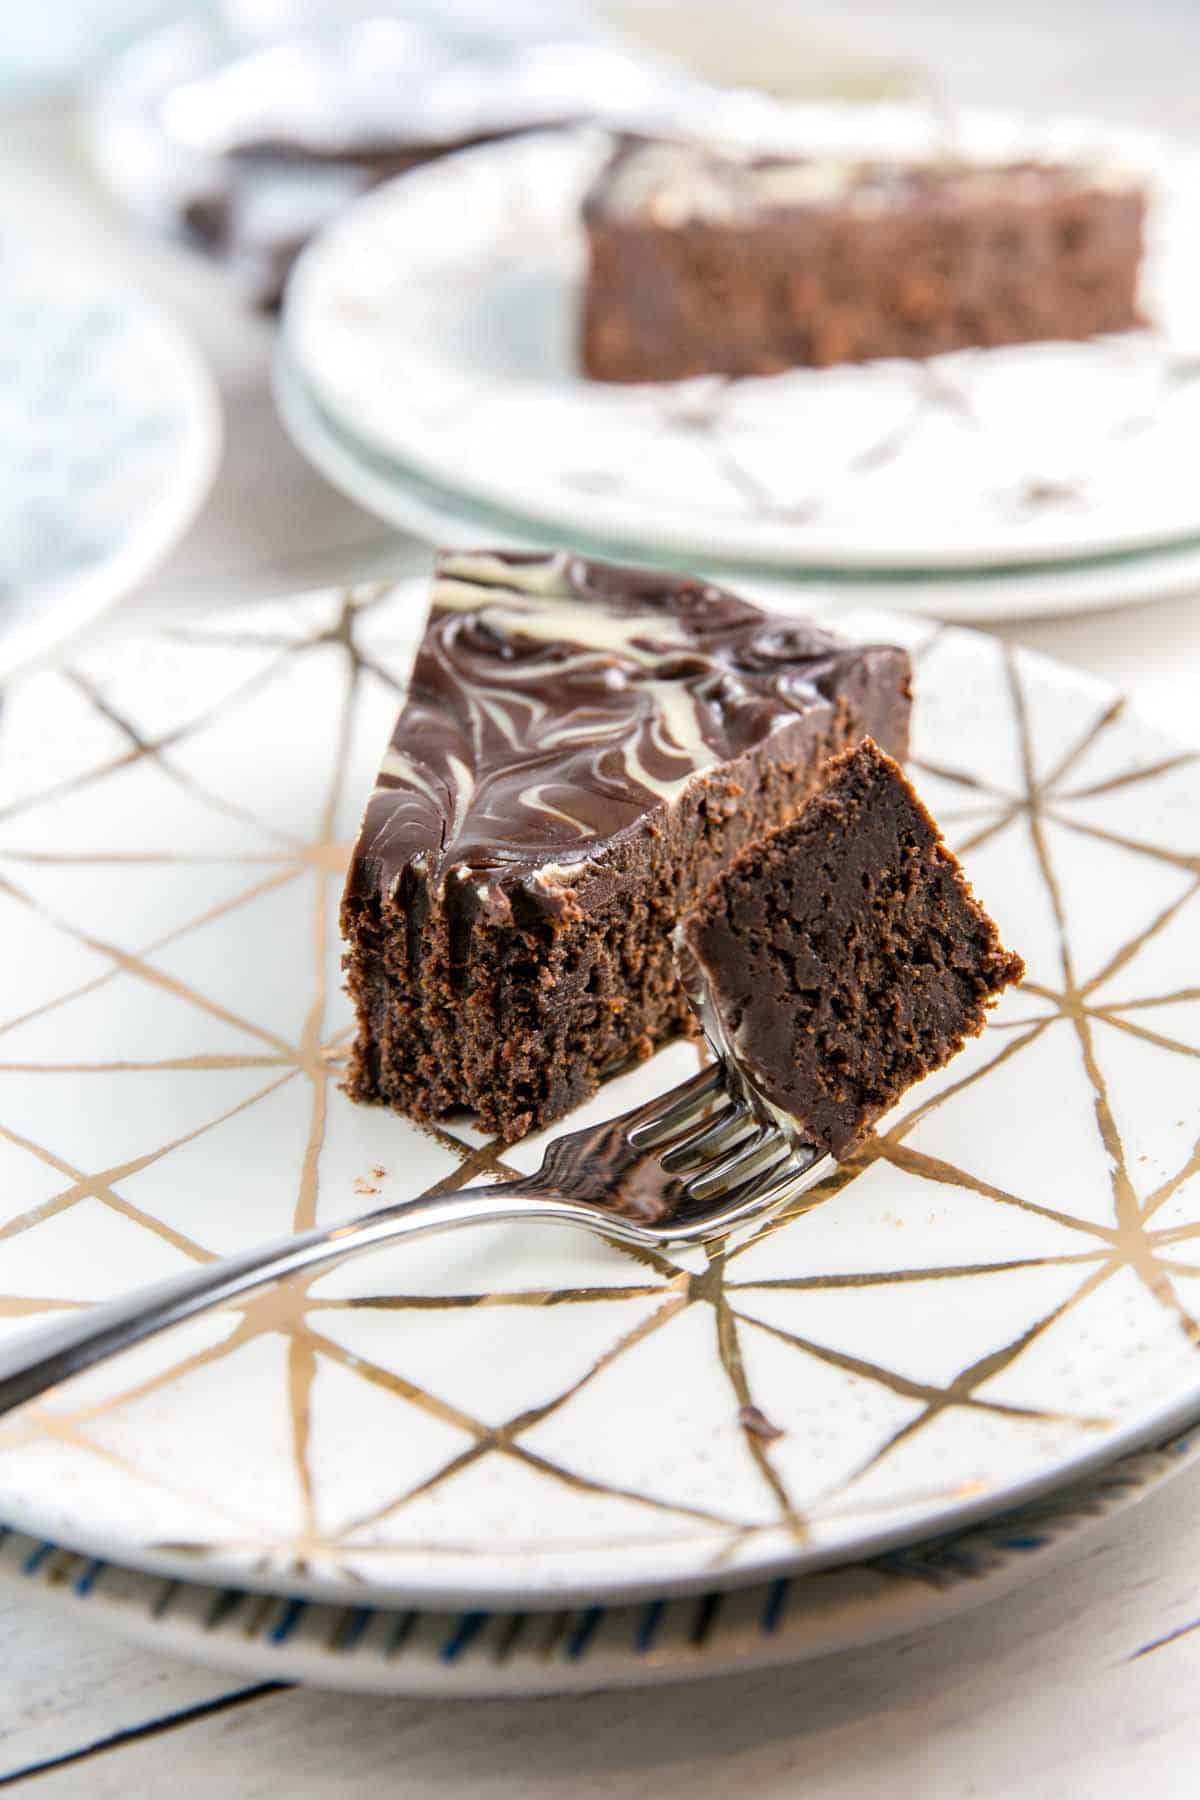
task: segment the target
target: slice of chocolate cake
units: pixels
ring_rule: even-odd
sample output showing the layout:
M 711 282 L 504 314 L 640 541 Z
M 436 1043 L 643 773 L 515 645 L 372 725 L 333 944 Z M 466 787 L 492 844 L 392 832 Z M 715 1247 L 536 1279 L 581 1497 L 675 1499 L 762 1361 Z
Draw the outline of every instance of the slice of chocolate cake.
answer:
M 678 929 L 680 968 L 711 1039 L 722 1047 L 761 1104 L 795 1121 L 803 1138 L 839 1157 L 920 1077 L 945 1063 L 984 1027 L 986 1007 L 1004 987 L 1023 978 L 1023 961 L 1005 949 L 934 822 L 896 763 L 869 740 L 836 756 L 822 773 L 821 786 L 795 820 L 744 851 Z
M 1028 162 L 990 166 L 961 161 L 891 163 L 738 153 L 691 142 L 625 138 L 583 201 L 589 252 L 582 341 L 583 369 L 595 379 L 627 382 L 669 380 L 707 373 L 746 375 L 884 357 L 918 358 L 963 347 L 1087 337 L 1134 327 L 1146 200 L 1139 180 L 1119 167 Z
M 745 844 L 796 815 L 828 755 L 870 733 L 897 755 L 905 754 L 910 703 L 908 656 L 898 648 L 852 646 L 804 620 L 773 616 L 705 582 L 601 564 L 568 554 L 516 555 L 483 552 L 439 557 L 429 622 L 351 864 L 342 913 L 348 983 L 360 1020 L 348 1091 L 430 1120 L 463 1107 L 507 1139 L 555 1118 L 590 1093 L 608 1068 L 692 1023 L 672 960 L 672 928 Z

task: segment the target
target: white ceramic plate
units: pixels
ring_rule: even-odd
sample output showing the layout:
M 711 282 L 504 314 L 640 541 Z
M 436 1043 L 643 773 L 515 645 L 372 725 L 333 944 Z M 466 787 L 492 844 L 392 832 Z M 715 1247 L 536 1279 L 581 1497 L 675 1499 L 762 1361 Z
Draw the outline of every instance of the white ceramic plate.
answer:
M 578 202 L 609 141 L 595 129 L 542 135 L 467 152 L 406 176 L 360 201 L 306 252 L 290 285 L 284 325 L 288 353 L 327 411 L 369 445 L 472 502 L 500 507 L 559 530 L 666 551 L 815 570 L 933 570 L 1078 558 L 1200 537 L 1200 506 L 1191 472 L 1200 401 L 1194 320 L 1200 298 L 1200 204 L 1196 154 L 1078 120 L 1035 129 L 1011 118 L 971 111 L 959 120 L 957 142 L 968 154 L 1114 154 L 1152 173 L 1156 191 L 1144 300 L 1159 328 L 1084 344 L 1034 345 L 729 381 L 720 378 L 627 387 L 585 381 L 576 369 L 577 315 L 584 259 Z M 926 153 L 940 141 L 925 109 L 895 106 L 793 108 L 787 130 L 803 143 Z
M 678 1599 L 655 1598 L 633 1606 L 586 1605 L 539 1614 L 480 1610 L 431 1611 L 317 1602 L 148 1575 L 0 1528 L 0 1577 L 143 1643 L 150 1648 L 271 1680 L 363 1692 L 443 1696 L 535 1694 L 678 1681 L 806 1660 L 929 1627 L 1044 1574 L 1083 1538 L 1196 1463 L 1200 1442 L 1194 1430 L 1157 1449 L 1122 1458 L 1099 1474 L 1056 1495 L 952 1536 L 811 1575 Z
M 214 384 L 194 347 L 175 324 L 148 301 L 105 280 L 32 258 L 14 238 L 0 239 L 0 676 L 54 648 L 137 585 L 166 555 L 197 514 L 215 475 L 221 443 L 220 411 Z
M 1198 919 L 1200 765 L 1123 711 L 1107 686 L 967 631 L 856 615 L 851 631 L 909 642 L 917 659 L 916 773 L 1030 976 L 956 1062 L 908 1096 L 866 1158 L 791 1221 L 774 1221 L 716 1255 L 645 1260 L 563 1228 L 497 1227 L 389 1252 L 197 1322 L 81 1379 L 0 1431 L 0 1520 L 128 1565 L 298 1594 L 505 1607 L 702 1590 L 845 1560 L 962 1525 L 1162 1436 L 1200 1410 L 1200 1256 Z M 537 1164 L 540 1140 L 499 1150 L 459 1120 L 431 1132 L 346 1100 L 337 1084 L 350 1021 L 340 986 L 336 905 L 348 846 L 390 725 L 426 595 L 412 582 L 351 597 L 314 596 L 90 653 L 68 674 L 35 673 L 12 687 L 4 711 L 0 854 L 5 961 L 0 1058 L 0 1321 L 7 1330 L 309 1221 L 337 1219 L 385 1199 Z M 582 1109 L 598 1117 L 695 1069 L 696 1047 L 678 1043 Z M 740 1423 L 749 1401 L 783 1434 L 767 1444 Z
M 780 587 L 780 604 L 835 607 L 859 604 L 867 597 L 876 605 L 961 622 L 1066 614 L 1150 602 L 1200 589 L 1200 549 L 1176 546 L 1164 551 L 1118 555 L 1093 562 L 1060 562 L 1033 572 L 997 568 L 967 576 L 952 573 L 902 579 L 871 573 L 835 580 L 799 575 L 790 579 L 791 601 Z M 273 388 L 281 420 L 297 447 L 341 492 L 387 521 L 435 546 L 470 546 L 483 542 L 523 548 L 567 543 L 567 535 L 468 502 L 407 470 L 338 427 L 324 412 L 284 354 L 275 357 Z M 637 547 L 574 539 L 570 546 L 627 560 L 640 554 Z M 718 579 L 740 579 L 717 564 L 710 572 Z

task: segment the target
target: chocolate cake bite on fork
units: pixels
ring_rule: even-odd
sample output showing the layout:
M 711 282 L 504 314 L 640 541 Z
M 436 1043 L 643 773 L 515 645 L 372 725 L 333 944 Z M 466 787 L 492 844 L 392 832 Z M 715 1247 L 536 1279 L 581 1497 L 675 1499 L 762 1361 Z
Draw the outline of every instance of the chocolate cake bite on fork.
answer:
M 1020 957 L 1006 950 L 934 822 L 898 766 L 869 739 L 831 759 L 799 817 L 747 848 L 721 875 L 676 932 L 681 971 L 711 1040 L 724 1050 L 727 1071 L 743 1080 L 761 1115 L 784 1117 L 793 1131 L 839 1159 L 916 1080 L 947 1062 L 984 1026 L 987 1006 L 1025 971 Z

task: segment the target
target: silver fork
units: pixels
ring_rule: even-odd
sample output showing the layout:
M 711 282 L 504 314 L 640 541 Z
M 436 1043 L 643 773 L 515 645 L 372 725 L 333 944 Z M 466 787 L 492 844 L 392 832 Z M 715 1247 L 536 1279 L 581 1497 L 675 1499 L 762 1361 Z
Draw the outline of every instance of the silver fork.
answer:
M 534 1219 L 580 1226 L 624 1243 L 647 1248 L 710 1241 L 784 1204 L 821 1180 L 833 1166 L 832 1159 L 787 1136 L 779 1123 L 756 1107 L 754 1095 L 718 1063 L 665 1094 L 603 1124 L 560 1135 L 549 1144 L 539 1171 L 527 1178 L 391 1204 L 352 1219 L 272 1242 L 138 1290 L 0 1345 L 0 1416 L 61 1382 L 175 1325 L 286 1277 L 327 1267 L 369 1248 L 453 1227 Z

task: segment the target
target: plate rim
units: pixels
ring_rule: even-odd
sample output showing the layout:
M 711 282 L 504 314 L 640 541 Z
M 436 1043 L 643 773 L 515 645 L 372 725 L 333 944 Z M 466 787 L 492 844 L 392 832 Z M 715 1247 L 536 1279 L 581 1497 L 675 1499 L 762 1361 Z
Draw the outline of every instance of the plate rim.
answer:
M 151 324 L 172 359 L 178 380 L 176 392 L 187 421 L 179 456 L 163 501 L 111 554 L 66 577 L 24 590 L 32 602 L 31 616 L 0 636 L 0 682 L 42 663 L 140 585 L 157 568 L 195 522 L 210 493 L 220 467 L 224 442 L 223 410 L 215 378 L 190 333 L 169 310 L 153 298 L 121 282 L 75 278 L 71 290 L 99 297 L 115 297 L 130 313 Z
M 312 239 L 298 257 L 286 285 L 279 337 L 324 404 L 343 426 L 352 424 L 319 372 L 308 366 L 300 346 L 300 315 L 309 302 L 309 292 L 345 239 L 370 230 L 376 218 L 413 193 L 412 183 L 434 186 L 472 164 L 519 157 L 537 142 L 582 142 L 605 134 L 603 124 L 585 123 L 527 133 L 512 139 L 465 148 L 371 188 Z M 1131 531 L 1098 549 L 1080 550 L 1077 537 L 1054 542 L 1029 553 L 999 545 L 973 555 L 887 554 L 863 550 L 844 537 L 836 549 L 812 557 L 810 566 L 845 575 L 963 574 L 971 572 L 1017 570 L 1108 555 L 1143 555 L 1198 539 L 1200 513 L 1193 527 L 1166 532 Z M 984 131 L 999 126 L 1042 129 L 1089 126 L 1100 143 L 1136 139 L 1142 147 L 1147 180 L 1153 185 L 1165 167 L 1200 158 L 1200 142 L 1122 121 L 1060 113 L 1038 120 L 1018 109 L 976 105 L 958 108 L 955 125 Z M 659 525 L 655 539 L 646 538 L 643 547 L 735 563 L 749 558 L 729 542 L 708 541 L 698 550 L 693 532 Z M 818 116 L 861 114 L 865 111 L 928 115 L 925 102 L 891 100 L 869 103 L 792 101 L 787 111 Z M 455 482 L 450 466 L 435 455 L 426 461 L 418 442 L 408 446 L 414 473 L 437 485 Z M 499 493 L 487 481 L 461 489 L 470 504 L 511 512 L 521 510 L 511 495 Z M 539 530 L 570 531 L 571 504 L 565 500 L 544 506 L 535 521 Z M 405 461 L 397 445 L 387 441 L 361 419 L 352 425 L 360 440 L 387 457 Z M 758 549 L 762 568 L 794 569 L 785 546 Z M 594 522 L 587 535 L 616 539 L 616 528 Z M 667 391 L 677 384 L 640 384 Z
M 702 1569 L 669 1576 L 615 1576 L 604 1580 L 569 1579 L 531 1589 L 503 1576 L 505 1557 L 494 1557 L 487 1576 L 407 1584 L 403 1579 L 381 1579 L 370 1583 L 313 1573 L 288 1576 L 291 1595 L 306 1602 L 361 1606 L 367 1591 L 382 1605 L 404 1609 L 492 1607 L 536 1611 L 598 1603 L 631 1604 L 743 1589 L 748 1585 L 806 1578 L 846 1565 L 845 1548 L 802 1549 L 793 1544 L 724 1570 Z M 178 1546 L 126 1543 L 69 1523 L 61 1530 L 44 1508 L 5 1504 L 9 1527 L 31 1536 L 50 1539 L 65 1550 L 146 1574 L 192 1584 L 203 1580 L 261 1595 L 278 1594 L 279 1580 L 269 1570 L 247 1567 L 221 1552 L 189 1551 Z M 1057 1492 L 1098 1477 L 1108 1465 L 1141 1455 L 1200 1424 L 1200 1375 L 1194 1392 L 1142 1419 L 1133 1427 L 1043 1473 L 1008 1486 L 998 1504 L 1004 1514 L 1052 1499 Z M 996 1514 L 999 1495 L 987 1492 L 940 1505 L 935 1517 L 865 1531 L 855 1548 L 855 1563 L 897 1553 L 936 1538 L 968 1532 Z M 786 1528 L 777 1527 L 770 1536 L 786 1537 Z
M 854 571 L 807 565 L 782 566 L 670 553 L 639 542 L 610 540 L 543 527 L 538 522 L 475 503 L 356 439 L 349 427 L 329 416 L 280 339 L 275 348 L 270 373 L 273 400 L 282 425 L 301 454 L 344 495 L 382 519 L 434 545 L 476 543 L 483 536 L 502 546 L 582 548 L 585 552 L 621 560 L 658 561 L 663 567 L 702 566 L 719 580 L 769 582 L 826 592 L 847 604 L 872 602 L 899 615 L 939 618 L 968 629 L 1010 620 L 1073 616 L 1122 607 L 1150 605 L 1200 587 L 1200 535 L 1146 551 L 1120 551 L 1021 567 L 974 567 L 952 570 Z M 1116 594 L 1088 589 L 1088 577 L 1128 570 L 1132 591 Z M 977 590 L 981 604 L 964 604 L 963 589 Z M 1045 583 L 1045 601 L 1029 590 L 1037 583 Z
M 1075 1544 L 1097 1533 L 1200 1461 L 1200 1424 L 1113 1461 L 1089 1481 L 1068 1483 L 1042 1508 L 1007 1508 L 959 1531 L 924 1539 L 889 1557 L 856 1559 L 802 1577 L 758 1580 L 728 1591 L 709 1589 L 686 1626 L 669 1616 L 675 1595 L 613 1605 L 586 1601 L 513 1612 L 470 1605 L 451 1611 L 307 1600 L 294 1590 L 238 1588 L 159 1576 L 126 1564 L 108 1564 L 0 1524 L 0 1584 L 14 1590 L 24 1582 L 70 1616 L 89 1599 L 100 1622 L 135 1642 L 217 1667 L 343 1691 L 440 1696 L 513 1696 L 621 1687 L 714 1677 L 851 1651 L 938 1624 L 1012 1591 L 1058 1563 Z M 524 1614 L 565 1618 L 549 1654 L 524 1647 L 519 1661 L 509 1661 Z M 167 1617 L 180 1590 L 192 1612 Z M 732 1624 L 721 1602 L 736 1604 L 743 1615 Z

